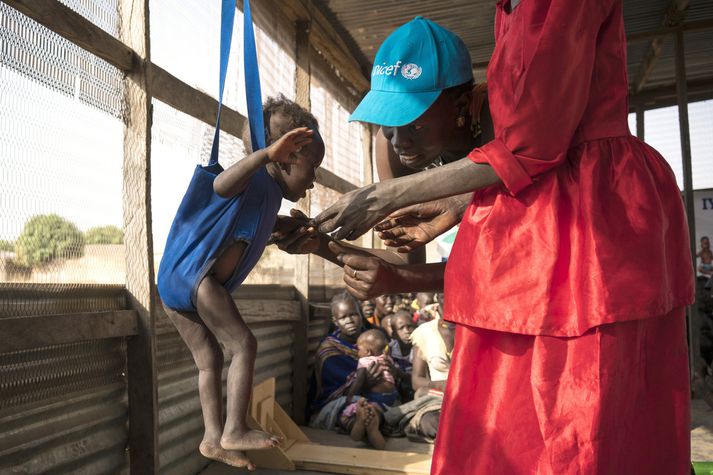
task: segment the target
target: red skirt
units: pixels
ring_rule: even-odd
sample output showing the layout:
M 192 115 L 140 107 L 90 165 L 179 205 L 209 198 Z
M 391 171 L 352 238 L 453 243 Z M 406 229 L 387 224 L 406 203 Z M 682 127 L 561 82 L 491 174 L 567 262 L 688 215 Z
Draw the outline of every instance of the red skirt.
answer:
M 671 474 L 690 474 L 690 397 L 684 309 L 678 308 L 664 316 L 597 326 L 579 337 L 566 338 L 515 334 L 457 325 L 455 346 L 432 465 L 432 474 L 442 475 L 491 474 Z

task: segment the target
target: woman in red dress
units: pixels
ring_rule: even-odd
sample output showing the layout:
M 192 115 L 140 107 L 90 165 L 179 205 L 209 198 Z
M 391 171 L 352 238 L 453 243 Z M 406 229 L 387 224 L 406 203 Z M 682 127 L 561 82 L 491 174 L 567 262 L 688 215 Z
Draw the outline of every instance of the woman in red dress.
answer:
M 513 9 L 508 1 L 498 2 L 495 25 L 496 47 L 488 69 L 488 94 L 496 139 L 471 152 L 466 159 L 418 174 L 369 186 L 348 194 L 316 218 L 322 232 L 338 229 L 335 238 L 355 238 L 392 212 L 414 204 L 476 190 L 465 214 L 445 272 L 445 318 L 457 323 L 456 344 L 433 461 L 432 474 L 602 474 L 635 473 L 682 474 L 690 472 L 689 389 L 684 307 L 693 302 L 693 279 L 685 216 L 673 172 L 657 152 L 630 134 L 627 123 L 627 84 L 622 0 L 524 0 Z M 357 118 L 396 130 L 455 126 L 446 117 L 395 124 L 388 106 L 406 107 L 415 93 L 390 91 L 392 102 L 379 110 L 373 75 L 366 111 L 357 109 Z M 406 265 L 379 270 L 347 255 L 344 274 L 355 275 L 346 282 L 354 293 L 369 292 L 387 274 L 417 288 L 429 279 L 414 275 Z M 398 232 L 402 243 L 409 238 L 409 227 Z

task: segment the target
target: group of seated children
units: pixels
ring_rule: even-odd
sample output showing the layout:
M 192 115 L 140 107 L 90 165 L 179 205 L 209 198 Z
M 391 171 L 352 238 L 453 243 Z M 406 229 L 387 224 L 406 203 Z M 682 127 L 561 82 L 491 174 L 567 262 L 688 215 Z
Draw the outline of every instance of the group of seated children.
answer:
M 443 392 L 450 364 L 450 352 L 453 346 L 453 327 L 441 319 L 439 296 L 428 293 L 413 295 L 386 295 L 359 303 L 347 293 L 339 293 L 332 300 L 331 311 L 334 331 L 325 337 L 318 348 L 315 362 L 310 420 L 312 427 L 345 431 L 355 440 L 365 440 L 372 446 L 380 449 L 385 447 L 384 435 L 408 435 L 412 440 L 431 441 L 435 438 Z

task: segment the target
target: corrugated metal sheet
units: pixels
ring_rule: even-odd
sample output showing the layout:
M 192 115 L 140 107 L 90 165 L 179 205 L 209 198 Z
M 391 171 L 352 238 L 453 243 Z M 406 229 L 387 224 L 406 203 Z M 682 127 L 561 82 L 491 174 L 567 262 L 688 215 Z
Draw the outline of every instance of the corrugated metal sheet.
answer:
M 188 349 L 166 316 L 161 313 L 157 321 L 157 337 L 160 471 L 165 474 L 192 474 L 198 472 L 210 462 L 201 456 L 197 449 L 203 435 L 203 424 L 197 386 L 197 370 Z M 270 377 L 276 377 L 276 400 L 289 412 L 292 399 L 292 368 L 295 321 L 283 320 L 248 321 L 249 326 L 258 340 L 258 353 L 255 365 L 255 384 Z M 229 360 L 227 356 L 223 374 L 224 388 Z M 250 320 L 252 316 L 243 314 L 245 320 Z
M 45 347 L 0 354 L 0 473 L 39 473 L 118 474 L 128 472 L 127 433 L 127 395 L 125 375 L 126 347 L 123 339 L 106 339 Z M 39 315 L 114 310 L 126 308 L 123 286 L 4 284 L 0 285 L 0 317 Z
M 107 474 L 124 473 L 128 471 L 128 456 L 125 450 L 127 439 L 127 410 L 125 373 L 126 351 L 122 338 L 84 342 L 11 353 L 0 354 L 0 469 L 0 473 L 50 473 Z
M 337 29 L 347 34 L 354 48 L 362 53 L 362 61 L 369 68 L 381 43 L 394 29 L 418 15 L 434 20 L 458 34 L 469 48 L 474 63 L 488 62 L 494 48 L 494 22 L 495 0 L 452 0 L 446 1 L 418 0 L 409 2 L 376 0 L 315 0 L 316 5 L 334 20 Z M 669 0 L 624 0 L 624 15 L 627 34 L 653 31 L 661 26 Z M 686 50 L 689 79 L 704 77 L 713 77 L 713 55 L 711 49 L 713 38 L 710 33 L 686 33 Z M 665 46 L 660 59 L 646 85 L 650 87 L 675 84 L 674 58 L 672 46 Z M 699 0 L 690 2 L 685 18 L 687 22 L 713 19 L 713 1 Z M 631 81 L 636 78 L 650 42 L 641 42 L 630 46 L 628 50 L 628 70 Z M 476 80 L 484 80 L 482 73 L 478 71 Z M 669 38 L 666 42 L 672 44 L 673 40 Z

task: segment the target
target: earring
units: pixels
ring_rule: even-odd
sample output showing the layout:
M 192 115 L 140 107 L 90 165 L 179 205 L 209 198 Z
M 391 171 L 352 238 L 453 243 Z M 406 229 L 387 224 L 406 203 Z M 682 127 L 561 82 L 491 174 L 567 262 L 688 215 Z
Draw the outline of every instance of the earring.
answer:
M 465 124 L 465 118 L 463 115 L 459 115 L 456 121 L 457 128 L 458 127 L 463 127 Z

